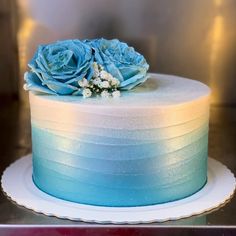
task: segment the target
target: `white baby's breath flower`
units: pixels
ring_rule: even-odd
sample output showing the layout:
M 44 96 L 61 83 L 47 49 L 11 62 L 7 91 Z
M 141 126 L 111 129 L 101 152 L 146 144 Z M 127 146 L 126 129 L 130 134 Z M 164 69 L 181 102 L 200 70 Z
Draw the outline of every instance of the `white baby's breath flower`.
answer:
M 110 81 L 112 79 L 112 75 L 106 71 L 104 70 L 103 69 L 100 73 L 100 77 L 104 80 Z
M 120 82 L 119 80 L 113 77 L 112 76 L 111 85 L 113 86 L 117 86 L 115 87 L 119 86 Z
M 91 82 L 95 85 L 99 85 L 101 83 L 101 79 L 97 77 L 97 78 L 92 79 Z
M 84 91 L 82 93 L 84 98 L 86 98 L 91 97 L 92 93 L 90 89 L 86 88 L 82 90 Z
M 89 82 L 89 86 L 86 88 L 89 88 L 93 90 L 94 89 L 94 85 L 90 83 Z
M 81 79 L 83 80 L 78 81 L 79 86 L 82 88 L 82 94 L 84 98 L 92 97 L 93 93 L 97 96 L 99 96 L 99 95 L 103 98 L 113 97 L 116 98 L 120 97 L 120 91 L 116 90 L 120 83 L 120 81 L 112 76 L 113 75 L 104 70 L 102 66 L 95 62 L 93 64 L 94 74 L 91 80 L 89 81 L 85 78 Z
M 116 90 L 117 91 L 113 91 L 112 94 L 113 97 L 116 98 L 120 97 L 121 93 L 120 95 L 120 91 Z
M 88 86 L 88 80 L 85 78 L 81 79 L 83 80 L 78 81 L 79 86 L 83 88 Z
M 99 87 L 104 88 L 109 88 L 110 86 L 109 82 L 107 81 L 101 81 L 103 82 L 99 83 Z
M 101 92 L 101 97 L 104 98 L 108 98 L 110 95 L 108 91 L 106 90 L 105 90 Z
M 94 77 L 99 77 L 99 67 L 97 63 L 95 61 L 93 64 L 94 73 Z

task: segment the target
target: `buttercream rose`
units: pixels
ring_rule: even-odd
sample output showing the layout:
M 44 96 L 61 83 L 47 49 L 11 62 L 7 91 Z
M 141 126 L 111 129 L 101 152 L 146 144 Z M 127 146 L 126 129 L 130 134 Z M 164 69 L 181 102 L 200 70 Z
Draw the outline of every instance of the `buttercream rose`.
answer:
M 147 71 L 149 67 L 145 59 L 142 55 L 135 51 L 133 47 L 129 47 L 126 43 L 121 42 L 116 39 L 111 40 L 101 39 L 97 39 L 93 40 L 86 40 L 85 42 L 91 45 L 95 51 L 95 59 L 97 63 L 103 66 L 105 70 L 120 81 L 120 85 L 119 88 L 123 90 L 128 90 L 133 88 L 139 84 L 144 82 L 147 78 Z
M 93 77 L 93 66 L 94 59 L 92 47 L 87 44 L 79 40 L 66 40 L 64 41 L 59 41 L 55 43 L 40 46 L 32 59 L 29 64 L 28 64 L 31 70 L 30 72 L 26 72 L 24 78 L 26 82 L 25 88 L 29 90 L 44 93 L 50 94 L 67 95 L 78 95 L 83 93 L 77 83 L 85 77 L 89 80 Z

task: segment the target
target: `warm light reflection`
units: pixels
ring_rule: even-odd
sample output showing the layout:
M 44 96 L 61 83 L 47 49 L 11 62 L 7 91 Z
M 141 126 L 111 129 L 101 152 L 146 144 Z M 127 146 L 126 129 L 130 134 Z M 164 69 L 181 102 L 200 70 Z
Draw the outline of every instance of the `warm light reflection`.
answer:
M 27 18 L 29 19 L 24 20 L 19 31 L 17 37 L 18 35 L 19 49 L 19 57 L 20 71 L 24 71 L 26 64 L 27 66 L 27 61 L 28 59 L 26 54 L 27 52 L 27 47 L 29 47 L 29 42 L 31 35 L 32 37 L 32 32 L 35 26 L 35 22 L 31 19 Z
M 224 25 L 223 18 L 221 15 L 217 15 L 214 19 L 213 26 L 211 34 L 211 41 L 210 60 L 210 88 L 211 86 L 213 92 L 212 97 L 212 101 L 215 102 L 219 102 L 221 98 L 220 97 L 219 86 L 217 86 L 217 81 L 222 78 L 220 78 L 220 74 L 219 72 L 220 70 L 218 61 L 220 58 L 220 51 L 222 46 L 223 34 L 223 29 Z M 216 4 L 220 4 L 221 1 L 214 1 L 219 3 Z
M 36 26 L 36 24 L 32 19 L 28 18 L 26 18 L 21 24 L 17 35 L 18 41 L 18 48 L 19 58 L 20 76 L 21 80 L 23 80 L 23 75 L 26 70 L 26 67 L 28 63 L 28 59 L 29 47 L 31 47 L 30 40 L 32 40 L 32 33 Z M 23 84 L 23 81 L 22 81 L 19 83 L 20 87 L 20 95 L 21 101 L 25 104 L 29 104 L 25 102 L 28 100 L 27 99 L 27 96 L 24 94 L 26 94 L 22 88 Z
M 220 7 L 222 4 L 222 0 L 214 0 L 214 3 L 216 7 Z
M 221 16 L 216 16 L 214 20 L 214 23 L 212 33 L 212 43 L 210 59 L 210 60 L 213 65 L 216 59 L 217 59 L 217 55 L 219 51 L 221 44 L 223 33 L 223 17 Z

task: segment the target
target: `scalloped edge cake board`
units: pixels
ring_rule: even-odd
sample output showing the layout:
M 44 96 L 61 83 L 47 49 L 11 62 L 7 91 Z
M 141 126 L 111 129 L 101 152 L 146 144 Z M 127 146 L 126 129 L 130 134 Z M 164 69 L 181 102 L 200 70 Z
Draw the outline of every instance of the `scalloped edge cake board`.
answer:
M 147 223 L 162 222 L 170 220 L 175 220 L 188 217 L 206 212 L 215 209 L 228 201 L 233 196 L 236 185 L 236 180 L 233 173 L 223 164 L 211 158 L 208 159 L 208 182 L 201 190 L 189 197 L 176 201 L 167 203 L 148 206 L 136 207 L 103 207 L 80 204 L 67 201 L 56 198 L 45 193 L 38 189 L 34 184 L 32 180 L 32 161 L 31 154 L 30 154 L 19 159 L 6 168 L 1 179 L 1 183 L 3 190 L 10 199 L 20 205 L 39 213 L 49 216 L 54 216 L 59 218 L 85 222 L 123 224 L 132 224 Z

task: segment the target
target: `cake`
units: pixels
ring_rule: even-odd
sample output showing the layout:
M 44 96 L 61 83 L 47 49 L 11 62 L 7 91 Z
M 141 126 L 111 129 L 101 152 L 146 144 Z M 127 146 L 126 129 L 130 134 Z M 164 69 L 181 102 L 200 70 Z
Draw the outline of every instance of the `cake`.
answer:
M 31 113 L 32 135 L 33 181 L 37 187 L 48 194 L 64 200 L 85 204 L 103 206 L 121 207 L 142 206 L 165 203 L 185 198 L 199 191 L 207 182 L 209 103 L 210 89 L 205 85 L 197 81 L 170 75 L 156 74 L 147 73 L 148 66 L 143 56 L 125 44 L 115 40 L 100 39 L 79 41 L 85 45 L 81 51 L 74 47 L 79 44 L 74 41 L 61 41 L 58 48 L 53 44 L 41 46 L 30 63 L 31 72 L 27 72 L 25 77 L 26 83 L 25 89 L 30 90 L 29 96 Z M 91 55 L 75 65 L 70 61 L 79 59 L 73 54 L 77 49 L 79 55 L 83 55 L 91 49 Z M 76 72 L 68 72 L 73 66 L 76 67 Z M 50 54 L 50 58 L 40 52 Z M 85 72 L 81 72 L 80 68 L 86 68 Z M 58 66 L 58 61 L 65 64 Z M 61 50 L 67 52 L 60 55 Z M 96 84 L 99 79 L 101 84 Z M 109 53 L 105 50 L 110 48 Z

